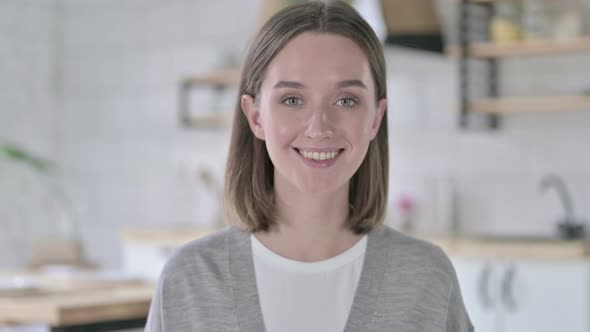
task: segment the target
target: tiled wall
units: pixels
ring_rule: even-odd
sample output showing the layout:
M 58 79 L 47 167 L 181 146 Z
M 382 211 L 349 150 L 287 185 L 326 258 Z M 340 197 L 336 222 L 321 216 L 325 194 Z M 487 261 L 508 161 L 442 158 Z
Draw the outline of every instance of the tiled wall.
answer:
M 203 72 L 241 57 L 256 24 L 257 1 L 200 1 L 178 0 L 163 1 L 149 0 L 62 0 L 57 7 L 61 23 L 60 60 L 57 66 L 62 77 L 58 84 L 59 107 L 54 109 L 53 126 L 41 128 L 55 137 L 53 146 L 67 177 L 64 183 L 77 202 L 82 234 L 92 260 L 112 267 L 119 263 L 118 230 L 123 227 L 185 224 L 208 225 L 215 215 L 215 198 L 195 180 L 195 169 L 201 166 L 210 167 L 220 180 L 229 138 L 226 131 L 189 131 L 179 128 L 177 117 L 177 89 L 179 79 L 185 75 Z M 389 77 L 391 162 L 391 204 L 402 191 L 414 195 L 418 201 L 418 221 L 420 229 L 445 229 L 449 222 L 449 191 L 457 190 L 459 210 L 457 214 L 466 230 L 494 232 L 552 232 L 554 222 L 561 214 L 557 198 L 551 194 L 541 195 L 537 190 L 537 182 L 544 173 L 553 172 L 563 175 L 572 189 L 579 214 L 590 219 L 590 161 L 586 146 L 590 139 L 590 112 L 534 113 L 505 117 L 501 131 L 457 131 L 456 65 L 449 59 L 396 49 L 387 49 Z M 502 65 L 503 89 L 507 94 L 579 92 L 590 87 L 590 81 L 582 70 L 590 65 L 590 54 L 524 61 L 511 61 Z M 206 107 L 206 95 L 202 95 L 192 107 Z M 392 209 L 389 222 L 396 226 L 396 215 Z M 26 106 L 26 113 L 33 114 L 35 106 Z M 11 112 L 9 119 L 15 119 L 22 115 Z M 235 96 L 228 96 L 230 105 Z
M 0 141 L 17 143 L 32 152 L 43 157 L 53 157 L 57 150 L 57 141 L 56 134 L 60 126 L 57 108 L 56 87 L 59 80 L 58 63 L 59 28 L 54 0 L 2 0 L 0 4 Z M 14 264 L 26 258 L 26 247 L 34 236 L 48 229 L 47 220 L 59 215 L 46 196 L 45 187 L 36 179 L 37 174 L 26 167 L 22 167 L 0 156 L 0 267 Z
M 110 265 L 118 264 L 119 256 L 118 232 L 122 227 L 187 224 L 208 226 L 218 213 L 217 194 L 198 183 L 197 168 L 209 168 L 217 177 L 220 186 L 229 136 L 226 131 L 194 131 L 181 129 L 178 119 L 178 89 L 181 78 L 210 70 L 239 60 L 247 44 L 251 28 L 255 23 L 257 10 L 248 2 L 232 2 L 233 10 L 228 10 L 229 2 L 176 1 L 64 1 L 64 79 L 62 88 L 66 96 L 63 109 L 63 129 L 60 139 L 61 155 L 69 175 L 69 185 L 83 207 L 83 233 L 91 259 Z M 205 107 L 209 94 L 197 91 L 193 99 L 192 108 Z
M 393 175 L 391 187 L 394 198 L 401 192 L 411 192 L 419 199 L 418 226 L 432 230 L 445 229 L 449 222 L 448 193 L 454 190 L 458 196 L 458 219 L 465 231 L 493 233 L 528 233 L 551 234 L 555 229 L 555 222 L 564 215 L 555 193 L 540 193 L 538 187 L 541 177 L 550 173 L 562 175 L 571 190 L 577 215 L 590 222 L 590 159 L 585 150 L 590 138 L 590 109 L 584 111 L 556 110 L 559 112 L 534 112 L 503 116 L 501 131 L 456 130 L 457 116 L 457 65 L 452 61 L 425 55 L 417 55 L 397 50 L 388 55 L 390 99 L 390 114 L 396 128 L 391 130 Z M 500 94 L 510 96 L 561 95 L 590 93 L 590 80 L 585 69 L 590 67 L 590 54 L 579 54 L 502 60 L 499 64 Z M 450 0 L 439 0 L 445 18 L 453 17 Z M 586 17 L 590 17 L 590 1 L 583 1 Z M 447 30 L 453 30 L 455 22 L 447 22 Z

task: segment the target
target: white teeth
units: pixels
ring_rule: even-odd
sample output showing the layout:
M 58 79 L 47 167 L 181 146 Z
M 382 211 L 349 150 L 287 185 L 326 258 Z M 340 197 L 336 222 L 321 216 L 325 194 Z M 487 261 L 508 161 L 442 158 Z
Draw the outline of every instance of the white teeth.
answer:
M 310 152 L 302 150 L 300 150 L 301 154 L 306 158 L 320 161 L 325 160 L 332 159 L 336 157 L 337 154 L 338 156 L 339 151 L 325 152 Z

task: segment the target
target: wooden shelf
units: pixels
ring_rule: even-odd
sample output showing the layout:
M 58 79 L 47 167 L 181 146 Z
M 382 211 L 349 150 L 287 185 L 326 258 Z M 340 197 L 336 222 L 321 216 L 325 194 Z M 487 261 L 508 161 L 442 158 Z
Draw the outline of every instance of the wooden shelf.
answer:
M 590 37 L 583 37 L 583 38 L 568 40 L 549 40 L 527 41 L 501 44 L 488 42 L 484 43 L 475 43 L 470 45 L 468 52 L 469 56 L 479 58 L 493 58 L 508 57 L 531 56 L 553 55 L 586 52 L 590 51 Z
M 588 96 L 570 96 L 548 97 L 512 97 L 479 99 L 469 103 L 469 110 L 480 113 L 506 113 L 523 112 L 546 111 L 560 111 L 583 110 L 590 110 L 590 95 Z
M 233 121 L 233 112 L 223 111 L 225 112 L 216 112 L 199 114 L 190 116 L 186 124 L 192 127 L 199 128 L 230 128 Z
M 193 77 L 189 77 L 183 80 L 185 84 L 194 85 L 208 85 L 217 86 L 236 85 L 239 83 L 240 75 L 240 68 L 227 68 L 229 69 L 224 69 L 210 72 L 206 74 Z
M 468 0 L 468 2 L 479 4 L 491 4 L 498 1 L 499 0 Z M 453 0 L 453 3 L 456 4 L 460 3 L 461 0 Z
M 173 247 L 174 248 L 196 239 L 198 239 L 218 231 L 220 231 L 224 228 L 207 228 L 177 227 L 143 228 L 131 228 L 125 229 L 121 232 L 120 237 L 124 242 L 145 244 L 145 245 Z
M 233 115 L 234 111 L 224 112 L 213 112 L 198 114 L 191 114 L 189 108 L 190 100 L 190 90 L 198 86 L 202 87 L 207 86 L 223 89 L 229 86 L 239 84 L 241 72 L 241 68 L 227 68 L 214 71 L 201 75 L 183 78 L 181 85 L 179 105 L 179 116 L 182 124 L 187 127 L 198 128 L 221 129 L 230 128 L 232 123 Z

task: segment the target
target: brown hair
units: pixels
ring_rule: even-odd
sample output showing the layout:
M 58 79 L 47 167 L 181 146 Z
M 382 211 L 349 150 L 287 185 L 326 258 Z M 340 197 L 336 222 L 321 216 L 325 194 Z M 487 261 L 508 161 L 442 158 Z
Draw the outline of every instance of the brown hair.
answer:
M 374 32 L 365 20 L 350 6 L 340 1 L 329 3 L 311 2 L 285 8 L 270 18 L 256 36 L 249 50 L 242 69 L 238 97 L 233 122 L 231 142 L 227 164 L 224 189 L 225 209 L 230 224 L 251 232 L 267 231 L 276 224 L 276 216 L 274 198 L 274 167 L 266 150 L 265 142 L 255 137 L 242 110 L 240 100 L 242 95 L 246 94 L 255 98 L 259 92 L 267 67 L 276 54 L 293 38 L 305 32 L 330 33 L 346 37 L 354 41 L 365 53 L 371 68 L 376 90 L 376 101 L 386 97 L 385 61 L 382 47 Z M 389 162 L 387 120 L 387 111 L 385 111 L 376 137 L 370 142 L 367 154 L 359 168 L 350 180 L 349 200 L 351 207 L 348 220 L 350 229 L 357 234 L 367 233 L 377 226 L 383 223 L 387 203 Z

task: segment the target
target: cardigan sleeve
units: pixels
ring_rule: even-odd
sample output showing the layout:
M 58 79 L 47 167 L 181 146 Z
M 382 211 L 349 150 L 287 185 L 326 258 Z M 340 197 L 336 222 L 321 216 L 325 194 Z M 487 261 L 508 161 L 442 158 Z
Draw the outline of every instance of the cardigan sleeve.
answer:
M 447 310 L 446 328 L 446 332 L 474 332 L 474 327 L 472 324 L 462 299 L 462 297 L 459 285 L 455 275 L 453 286 L 451 289 Z
M 162 281 L 163 277 L 161 276 L 159 279 L 157 288 L 154 293 L 152 297 L 149 313 L 144 331 L 145 332 L 163 332 L 163 324 L 161 300 L 162 290 Z

